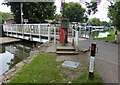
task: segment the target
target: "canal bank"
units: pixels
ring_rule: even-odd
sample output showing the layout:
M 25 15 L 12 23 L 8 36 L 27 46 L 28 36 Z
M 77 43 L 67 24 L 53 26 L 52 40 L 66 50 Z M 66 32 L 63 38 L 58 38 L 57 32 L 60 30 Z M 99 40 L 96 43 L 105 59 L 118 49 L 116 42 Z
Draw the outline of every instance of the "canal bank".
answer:
M 29 41 L 29 44 L 28 41 L 23 40 L 24 41 L 14 42 L 15 43 L 4 44 L 0 46 L 1 49 L 0 54 L 0 79 L 2 76 L 3 78 L 5 74 L 8 78 L 9 73 L 10 74 L 12 74 L 8 72 L 14 72 L 14 68 L 16 65 L 19 69 L 19 65 L 22 66 L 22 64 L 20 62 L 25 60 L 26 59 L 30 56 L 30 52 L 32 52 L 34 48 L 37 48 L 35 46 L 41 45 L 39 44 L 36 45 L 36 43 L 32 42 Z M 4 78 L 1 79 L 1 80 L 2 81 Z
M 100 77 L 95 70 L 95 77 L 94 81 L 89 80 L 88 77 L 89 57 L 88 53 L 82 53 L 81 51 L 79 55 L 56 55 L 55 50 L 56 45 L 52 43 L 44 43 L 36 48 L 32 51 L 30 52 L 30 56 L 26 59 L 15 65 L 15 67 L 11 69 L 11 70 L 4 74 L 3 73 L 4 78 L 3 79 L 3 83 L 9 82 L 16 83 L 50 83 L 59 83 L 57 82 L 64 83 L 94 83 L 102 83 L 102 79 Z M 78 68 L 77 69 L 62 67 L 62 62 L 67 61 L 65 60 L 80 62 L 80 64 Z M 27 75 L 26 73 L 27 71 Z
M 10 79 L 15 76 L 18 71 L 20 71 L 20 69 L 22 69 L 25 65 L 29 63 L 40 53 L 46 52 L 45 51 L 48 46 L 48 43 L 43 43 L 45 44 L 42 44 L 36 47 L 31 50 L 28 57 L 22 60 L 18 63 L 13 66 L 12 68 L 1 75 L 0 76 L 0 84 L 9 82 Z

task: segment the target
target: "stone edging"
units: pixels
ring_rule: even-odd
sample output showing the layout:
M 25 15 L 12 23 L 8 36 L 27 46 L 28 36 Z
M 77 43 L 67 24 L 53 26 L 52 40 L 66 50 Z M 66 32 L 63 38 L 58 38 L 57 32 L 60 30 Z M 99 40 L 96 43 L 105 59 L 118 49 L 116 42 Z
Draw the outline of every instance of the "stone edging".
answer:
M 43 53 L 44 51 L 45 50 L 41 47 L 45 47 L 46 48 L 48 44 L 49 43 L 45 43 L 41 45 L 34 49 L 32 49 L 34 50 L 30 52 L 30 55 L 27 59 L 23 60 L 18 63 L 12 68 L 6 72 L 1 75 L 0 76 L 0 85 L 4 83 L 8 83 L 11 78 L 14 77 L 15 77 L 16 73 L 27 64 L 31 62 L 34 58 L 35 57 L 40 53 Z M 42 48 L 42 49 L 41 50 L 41 48 Z M 39 49 L 39 50 L 38 51 L 38 49 Z

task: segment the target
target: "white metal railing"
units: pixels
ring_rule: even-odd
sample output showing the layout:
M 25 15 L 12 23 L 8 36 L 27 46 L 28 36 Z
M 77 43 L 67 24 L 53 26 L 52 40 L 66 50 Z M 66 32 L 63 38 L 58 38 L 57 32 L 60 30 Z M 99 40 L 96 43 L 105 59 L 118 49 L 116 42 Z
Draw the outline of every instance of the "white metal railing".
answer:
M 41 36 L 48 36 L 48 41 L 50 41 L 51 37 L 54 38 L 54 42 L 56 42 L 56 39 L 59 39 L 60 31 L 60 26 L 62 25 L 58 24 L 5 24 L 7 25 L 3 25 L 3 28 L 6 33 L 7 36 L 11 36 L 8 34 L 12 34 L 10 35 L 14 34 L 12 33 L 16 34 L 17 37 L 19 33 L 23 35 L 23 39 L 24 38 L 24 34 L 26 34 L 30 35 L 30 39 L 32 35 L 36 35 L 40 37 L 39 38 L 41 41 Z M 68 31 L 68 35 L 69 37 L 72 36 L 72 25 L 69 25 Z

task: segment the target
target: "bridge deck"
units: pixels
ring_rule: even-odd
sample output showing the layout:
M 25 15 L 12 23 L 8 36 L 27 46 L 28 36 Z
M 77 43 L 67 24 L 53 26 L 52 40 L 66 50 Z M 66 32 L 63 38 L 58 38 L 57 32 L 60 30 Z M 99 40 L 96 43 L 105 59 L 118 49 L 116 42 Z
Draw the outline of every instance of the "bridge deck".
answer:
M 12 38 L 8 37 L 0 37 L 0 44 L 5 44 L 13 42 L 21 41 L 21 39 Z

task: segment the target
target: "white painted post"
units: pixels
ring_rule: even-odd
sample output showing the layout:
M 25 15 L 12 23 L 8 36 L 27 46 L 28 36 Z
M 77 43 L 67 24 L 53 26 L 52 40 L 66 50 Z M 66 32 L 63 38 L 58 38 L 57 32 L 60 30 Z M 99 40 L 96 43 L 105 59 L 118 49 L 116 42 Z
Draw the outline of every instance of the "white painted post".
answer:
M 12 25 L 10 25 L 11 29 L 11 37 L 12 35 Z
M 32 37 L 32 35 L 31 29 L 34 27 L 32 25 L 32 28 L 30 26 L 30 41 Z
M 78 43 L 79 39 L 78 41 L 79 37 L 79 33 L 77 29 L 75 33 L 77 35 L 75 37 L 76 41 L 75 39 L 76 43 L 76 51 L 78 51 Z
M 15 25 L 16 31 L 16 38 L 17 36 L 17 25 Z
M 72 32 L 72 44 L 74 47 L 74 31 L 75 27 L 73 25 Z
M 22 26 L 22 36 L 24 40 L 24 23 Z
M 54 44 L 56 44 L 56 25 L 55 23 L 54 30 Z
M 81 27 L 80 25 L 79 35 L 81 38 Z
M 6 32 L 7 30 L 7 35 L 8 37 L 8 32 L 9 30 L 7 26 L 5 24 L 5 28 L 7 29 Z
M 85 26 L 84 30 L 85 28 L 85 39 L 86 37 L 87 32 L 86 28 L 88 27 Z
M 17 37 L 19 38 L 18 32 L 19 32 L 18 26 L 20 25 L 16 25 L 17 31 Z
M 50 42 L 50 25 L 47 26 L 48 30 L 48 42 Z
M 41 27 L 39 23 L 38 27 L 39 31 L 39 42 L 41 42 Z

